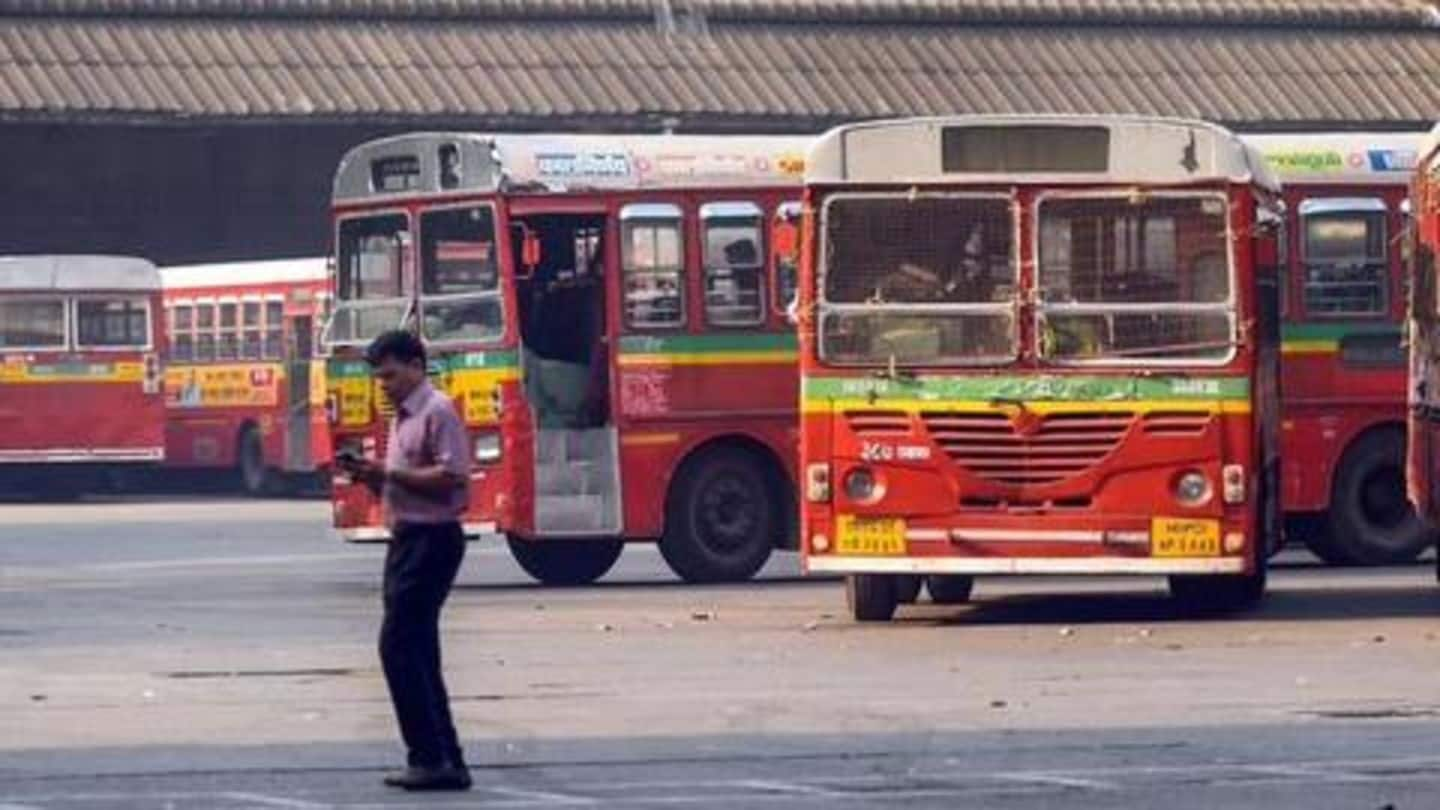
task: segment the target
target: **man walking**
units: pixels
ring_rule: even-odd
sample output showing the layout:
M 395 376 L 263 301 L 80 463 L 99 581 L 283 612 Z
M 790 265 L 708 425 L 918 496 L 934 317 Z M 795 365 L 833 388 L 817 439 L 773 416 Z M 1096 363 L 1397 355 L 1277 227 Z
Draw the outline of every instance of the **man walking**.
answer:
M 384 465 L 352 456 L 336 458 L 343 470 L 381 495 L 392 537 L 384 567 L 384 617 L 378 645 L 384 672 L 407 753 L 408 767 L 387 776 L 384 784 L 409 790 L 468 790 L 471 784 L 451 716 L 441 663 L 439 617 L 464 555 L 465 541 L 459 520 L 466 506 L 469 477 L 469 447 L 465 430 L 450 400 L 427 381 L 425 347 L 414 334 L 393 330 L 377 337 L 367 349 L 366 360 L 395 413 Z

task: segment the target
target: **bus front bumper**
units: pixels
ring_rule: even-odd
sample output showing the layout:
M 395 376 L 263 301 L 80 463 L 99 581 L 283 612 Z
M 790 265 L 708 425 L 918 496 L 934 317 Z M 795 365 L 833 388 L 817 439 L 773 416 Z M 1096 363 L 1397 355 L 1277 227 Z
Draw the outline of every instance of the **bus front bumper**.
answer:
M 811 555 L 805 561 L 807 571 L 814 573 L 1003 575 L 1098 575 L 1115 574 L 1138 575 L 1243 574 L 1246 569 L 1245 559 L 1237 557 L 1189 558 L 1109 557 L 884 557 L 860 556 Z

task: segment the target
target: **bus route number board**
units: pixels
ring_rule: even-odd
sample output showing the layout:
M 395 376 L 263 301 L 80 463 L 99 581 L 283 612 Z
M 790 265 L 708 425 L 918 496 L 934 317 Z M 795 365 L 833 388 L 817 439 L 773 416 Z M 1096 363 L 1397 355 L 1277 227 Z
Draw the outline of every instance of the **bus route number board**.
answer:
M 1158 517 L 1152 519 L 1151 535 L 1152 555 L 1156 557 L 1211 557 L 1220 555 L 1220 532 L 1219 521 L 1211 519 L 1194 519 Z
M 900 556 L 906 554 L 905 531 L 905 521 L 900 518 L 879 518 L 839 515 L 837 519 L 836 552 L 843 555 L 870 556 Z

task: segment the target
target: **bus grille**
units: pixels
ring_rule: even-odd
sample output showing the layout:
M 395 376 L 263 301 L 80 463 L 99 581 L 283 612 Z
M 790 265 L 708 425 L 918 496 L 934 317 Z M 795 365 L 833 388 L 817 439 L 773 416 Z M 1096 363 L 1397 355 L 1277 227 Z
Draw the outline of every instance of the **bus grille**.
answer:
M 1015 420 L 1005 413 L 984 412 L 980 413 L 922 413 L 922 419 L 931 437 L 957 465 L 982 478 L 1009 485 L 1044 485 L 1075 477 L 1089 470 L 1116 448 L 1132 424 L 1135 414 L 1127 412 L 1062 413 L 1030 416 L 1025 420 Z
M 910 433 L 911 425 L 909 416 L 905 411 L 846 411 L 845 416 L 847 424 L 853 433 L 859 436 L 894 435 L 905 435 Z
M 1189 437 L 1201 435 L 1213 420 L 1211 414 L 1202 412 L 1155 411 L 1145 414 L 1142 423 L 1143 432 L 1149 435 L 1175 437 Z

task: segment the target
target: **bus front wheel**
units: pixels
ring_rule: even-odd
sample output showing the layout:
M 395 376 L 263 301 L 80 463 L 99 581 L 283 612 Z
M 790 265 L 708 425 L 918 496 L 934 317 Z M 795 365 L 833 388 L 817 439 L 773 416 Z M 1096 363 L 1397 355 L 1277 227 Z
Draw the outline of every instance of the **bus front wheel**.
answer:
M 544 585 L 572 587 L 591 584 L 608 572 L 623 552 L 623 540 L 607 538 L 576 538 L 541 540 L 530 540 L 511 536 L 506 539 L 512 556 L 525 572 Z
M 931 575 L 926 578 L 926 588 L 934 604 L 947 605 L 965 604 L 970 600 L 974 584 L 974 577 L 965 575 Z
M 894 575 L 872 574 L 855 574 L 846 577 L 846 592 L 847 604 L 854 620 L 860 622 L 886 622 L 892 619 L 898 606 L 897 579 Z
M 663 557 L 675 573 L 688 583 L 737 582 L 750 579 L 769 558 L 784 521 L 776 489 L 756 455 L 737 448 L 722 448 L 709 451 L 687 463 L 678 475 L 667 503 L 666 527 L 659 546 Z

